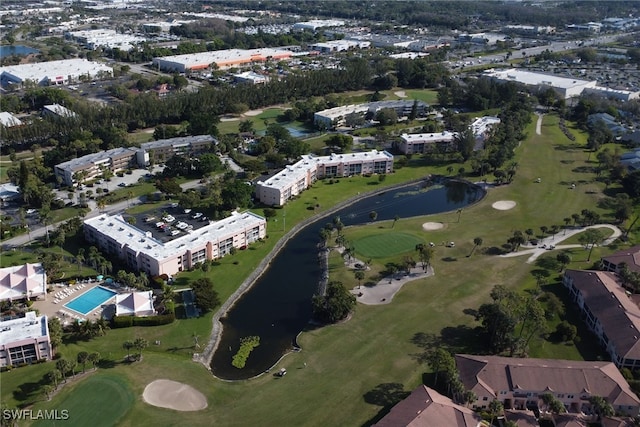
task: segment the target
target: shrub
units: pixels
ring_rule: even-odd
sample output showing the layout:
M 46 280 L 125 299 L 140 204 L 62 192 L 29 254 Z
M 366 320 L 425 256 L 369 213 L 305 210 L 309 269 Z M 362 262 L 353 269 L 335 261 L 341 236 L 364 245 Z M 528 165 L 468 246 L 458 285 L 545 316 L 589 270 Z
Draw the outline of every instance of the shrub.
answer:
M 175 319 L 175 315 L 171 312 L 170 314 L 154 316 L 142 317 L 132 317 L 133 326 L 156 326 L 168 324 L 172 323 Z
M 260 336 L 248 336 L 250 337 L 245 337 L 240 340 L 241 343 L 238 351 L 233 357 L 232 361 L 232 365 L 239 369 L 243 369 L 252 350 L 256 347 L 260 345 Z
M 112 320 L 112 328 L 124 328 L 133 326 L 133 317 L 129 316 L 114 316 Z

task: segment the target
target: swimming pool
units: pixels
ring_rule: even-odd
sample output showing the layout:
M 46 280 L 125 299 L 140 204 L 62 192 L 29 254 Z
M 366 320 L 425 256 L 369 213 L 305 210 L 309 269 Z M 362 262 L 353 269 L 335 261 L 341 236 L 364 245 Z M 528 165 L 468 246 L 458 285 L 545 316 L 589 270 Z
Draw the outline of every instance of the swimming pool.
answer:
M 74 299 L 65 305 L 65 307 L 85 315 L 92 311 L 110 299 L 114 297 L 117 293 L 108 289 L 98 286 L 97 286 Z

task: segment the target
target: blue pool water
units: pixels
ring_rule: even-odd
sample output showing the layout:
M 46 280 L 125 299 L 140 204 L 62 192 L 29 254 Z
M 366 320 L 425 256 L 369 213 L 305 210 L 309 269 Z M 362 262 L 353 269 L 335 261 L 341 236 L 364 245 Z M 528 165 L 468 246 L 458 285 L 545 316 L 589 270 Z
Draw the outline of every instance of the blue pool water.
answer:
M 65 305 L 65 307 L 85 315 L 92 311 L 117 294 L 117 293 L 108 289 L 98 286 L 97 286 L 74 299 Z

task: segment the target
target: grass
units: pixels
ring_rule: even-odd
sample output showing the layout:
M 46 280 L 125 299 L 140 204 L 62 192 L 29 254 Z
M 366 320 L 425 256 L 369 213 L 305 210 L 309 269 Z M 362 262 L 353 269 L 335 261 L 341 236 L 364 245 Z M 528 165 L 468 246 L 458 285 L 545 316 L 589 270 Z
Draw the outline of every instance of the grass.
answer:
M 63 421 L 65 426 L 80 426 L 107 427 L 116 424 L 130 409 L 137 399 L 128 383 L 122 376 L 105 371 L 100 371 L 77 383 L 66 385 L 55 402 L 49 402 L 43 405 L 43 409 L 62 411 L 62 409 L 68 411 L 69 419 Z M 40 421 L 33 424 L 35 426 L 51 425 L 51 421 Z
M 464 209 L 459 220 L 456 212 L 392 221 L 381 221 L 363 226 L 344 228 L 346 238 L 354 242 L 367 235 L 403 233 L 425 242 L 456 241 L 456 248 L 435 247 L 434 276 L 406 284 L 390 304 L 379 306 L 358 305 L 354 314 L 347 322 L 320 328 L 310 327 L 299 335 L 298 342 L 304 350 L 285 356 L 274 369 L 288 369 L 288 375 L 280 380 L 268 375 L 247 381 L 225 382 L 211 377 L 206 368 L 190 361 L 194 332 L 203 343 L 211 328 L 211 314 L 199 319 L 182 320 L 161 327 L 112 330 L 106 336 L 92 340 L 65 343 L 59 351 L 71 359 L 80 350 L 99 351 L 108 362 L 104 373 L 119 377 L 133 395 L 138 396 L 149 382 L 162 377 L 184 382 L 203 392 L 208 398 L 209 408 L 195 413 L 182 413 L 154 408 L 137 399 L 118 425 L 130 426 L 194 424 L 237 425 L 367 425 L 385 413 L 387 402 L 376 392 L 387 384 L 397 384 L 406 392 L 423 383 L 423 375 L 429 368 L 418 361 L 419 355 L 428 349 L 420 338 L 426 334 L 439 335 L 442 345 L 454 351 L 481 352 L 485 350 L 479 323 L 467 312 L 489 300 L 489 291 L 498 283 L 521 293 L 536 289 L 536 280 L 531 272 L 540 266 L 525 264 L 526 257 L 503 258 L 490 255 L 500 250 L 515 230 L 563 224 L 563 219 L 584 209 L 596 210 L 605 220 L 612 218 L 609 213 L 597 207 L 605 188 L 592 173 L 586 171 L 588 153 L 580 146 L 587 136 L 575 129 L 576 142 L 569 141 L 559 129 L 557 116 L 545 115 L 541 135 L 535 135 L 535 121 L 527 127 L 528 137 L 516 151 L 517 175 L 511 184 L 491 189 L 483 201 Z M 446 174 L 446 163 L 428 167 L 423 159 L 413 158 L 408 167 L 397 170 L 381 185 L 373 178 L 345 178 L 334 184 L 319 182 L 278 212 L 278 223 L 271 220 L 268 226 L 269 239 L 251 249 L 227 258 L 208 272 L 196 271 L 177 276 L 186 285 L 191 278 L 208 275 L 223 298 L 233 291 L 283 234 L 281 224 L 285 212 L 288 227 L 315 212 L 317 203 L 324 209 L 357 193 L 432 173 Z M 580 328 L 582 342 L 578 345 L 547 341 L 540 336 L 533 338 L 528 352 L 530 356 L 593 360 L 603 356 L 583 328 L 579 316 L 568 310 L 563 317 Z M 39 379 L 53 364 L 42 364 L 0 374 L 2 401 L 12 405 L 21 403 L 12 392 Z M 632 233 L 628 243 L 594 249 L 591 260 L 587 260 L 588 251 L 578 248 L 569 250 L 573 261 L 568 268 L 590 268 L 600 256 L 638 243 L 639 235 Z M 120 363 L 124 356 L 121 342 L 138 337 L 161 341 L 161 345 L 147 348 L 143 361 L 130 365 Z M 341 258 L 333 252 L 330 258 L 330 278 L 351 287 L 357 285 L 353 272 L 345 269 Z M 370 280 L 389 262 L 400 262 L 402 254 L 389 253 L 373 262 L 365 280 Z M 565 290 L 557 279 L 559 272 L 553 272 L 545 291 L 557 293 L 570 309 Z M 74 390 L 72 386 L 47 403 L 37 403 L 33 409 L 59 407 Z M 498 200 L 513 200 L 518 203 L 513 210 L 497 211 L 490 206 Z M 443 222 L 444 229 L 424 232 L 421 225 L 426 221 Z M 474 237 L 481 237 L 484 243 L 470 256 Z M 576 190 L 568 190 L 566 183 L 581 182 Z M 552 328 L 562 319 L 556 316 L 548 325 Z M 535 183 L 536 177 L 543 177 L 542 183 Z
M 422 239 L 410 234 L 395 232 L 391 231 L 386 233 L 366 235 L 352 242 L 357 255 L 367 258 L 379 258 L 399 255 L 415 249 L 416 244 L 421 243 Z

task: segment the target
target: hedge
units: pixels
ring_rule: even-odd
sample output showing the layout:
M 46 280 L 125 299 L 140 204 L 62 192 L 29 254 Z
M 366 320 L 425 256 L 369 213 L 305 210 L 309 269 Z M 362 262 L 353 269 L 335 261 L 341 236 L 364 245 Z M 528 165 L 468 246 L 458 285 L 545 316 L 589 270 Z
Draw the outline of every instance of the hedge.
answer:
M 175 319 L 175 315 L 172 313 L 165 315 L 151 316 L 145 317 L 123 316 L 114 316 L 112 320 L 112 328 L 124 328 L 134 326 L 155 326 L 168 324 L 172 323 Z

